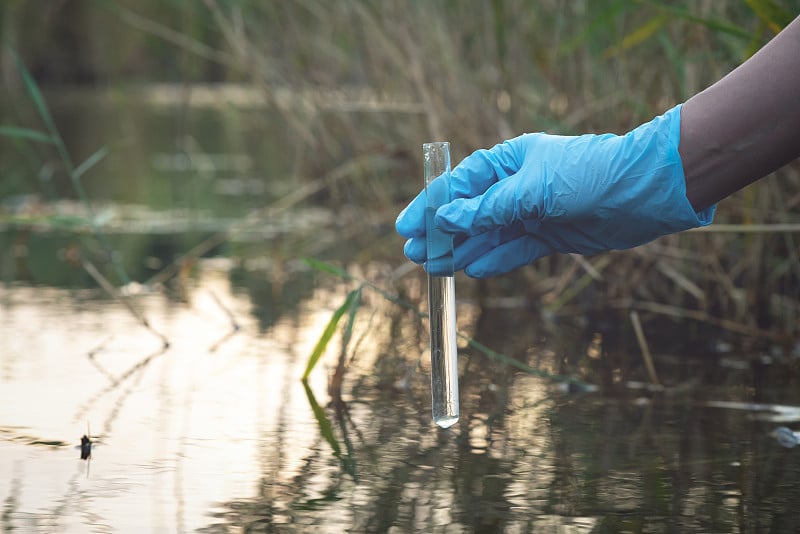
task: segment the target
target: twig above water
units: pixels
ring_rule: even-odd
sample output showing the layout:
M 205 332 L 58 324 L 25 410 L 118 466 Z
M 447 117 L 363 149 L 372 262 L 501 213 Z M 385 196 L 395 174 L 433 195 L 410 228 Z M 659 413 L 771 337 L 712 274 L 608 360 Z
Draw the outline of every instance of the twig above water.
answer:
M 81 264 L 84 269 L 109 295 L 121 302 L 144 327 L 156 336 L 160 338 L 163 344 L 163 348 L 167 349 L 170 345 L 168 338 L 154 329 L 149 323 L 144 315 L 133 304 L 128 297 L 119 292 L 117 288 L 107 280 L 91 262 L 85 258 L 81 258 Z

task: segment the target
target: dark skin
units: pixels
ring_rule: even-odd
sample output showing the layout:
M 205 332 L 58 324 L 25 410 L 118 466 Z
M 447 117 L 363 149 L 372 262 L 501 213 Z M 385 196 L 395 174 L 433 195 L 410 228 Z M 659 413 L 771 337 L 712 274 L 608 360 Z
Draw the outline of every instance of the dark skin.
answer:
M 686 101 L 681 109 L 681 128 L 679 149 L 684 169 L 688 199 L 697 211 L 707 208 L 738 190 L 774 171 L 800 156 L 800 16 L 753 56 L 718 82 Z

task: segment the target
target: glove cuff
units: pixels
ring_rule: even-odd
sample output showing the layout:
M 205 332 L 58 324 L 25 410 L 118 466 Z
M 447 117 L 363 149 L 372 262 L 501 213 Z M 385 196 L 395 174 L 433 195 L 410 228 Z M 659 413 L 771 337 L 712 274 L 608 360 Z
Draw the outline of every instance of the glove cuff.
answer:
M 668 121 L 669 145 L 669 160 L 675 159 L 678 162 L 680 171 L 675 184 L 676 191 L 684 201 L 680 203 L 683 211 L 687 209 L 692 213 L 687 212 L 685 216 L 686 222 L 691 225 L 682 230 L 710 225 L 713 221 L 716 210 L 716 204 L 697 212 L 694 209 L 686 196 L 686 188 L 685 175 L 681 158 L 679 152 L 682 104 L 678 104 L 660 116 L 655 118 L 652 122 L 663 121 Z M 691 213 L 695 215 L 692 221 Z

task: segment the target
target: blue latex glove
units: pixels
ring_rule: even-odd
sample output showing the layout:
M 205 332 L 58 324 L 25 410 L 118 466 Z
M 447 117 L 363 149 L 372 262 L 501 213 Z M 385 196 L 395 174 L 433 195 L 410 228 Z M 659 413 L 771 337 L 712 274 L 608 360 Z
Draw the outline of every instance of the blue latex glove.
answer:
M 456 270 L 464 269 L 467 275 L 478 278 L 503 274 L 551 253 L 578 253 L 590 255 L 613 249 L 632 248 L 664 235 L 711 224 L 715 206 L 696 214 L 687 198 L 683 170 L 678 148 L 680 133 L 680 105 L 623 136 L 610 134 L 573 136 L 558 136 L 541 133 L 526 134 L 497 145 L 489 150 L 478 150 L 466 158 L 451 172 L 448 185 L 452 201 L 436 210 L 435 225 L 455 236 L 454 260 Z M 424 190 L 397 216 L 397 232 L 408 238 L 404 251 L 409 260 L 422 264 L 426 257 L 424 207 Z

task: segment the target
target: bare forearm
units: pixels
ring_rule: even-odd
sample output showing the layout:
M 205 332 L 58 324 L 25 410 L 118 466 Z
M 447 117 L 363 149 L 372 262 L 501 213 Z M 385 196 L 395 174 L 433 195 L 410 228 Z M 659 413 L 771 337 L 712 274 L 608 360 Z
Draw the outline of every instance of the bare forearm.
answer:
M 712 86 L 689 99 L 683 106 L 681 112 L 681 130 L 679 150 L 684 168 L 688 199 L 696 210 L 702 210 L 800 156 L 800 16 L 750 59 Z

